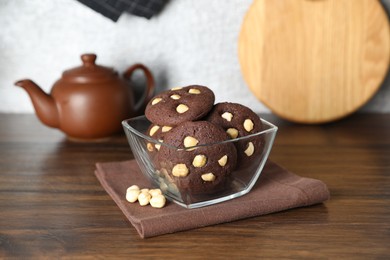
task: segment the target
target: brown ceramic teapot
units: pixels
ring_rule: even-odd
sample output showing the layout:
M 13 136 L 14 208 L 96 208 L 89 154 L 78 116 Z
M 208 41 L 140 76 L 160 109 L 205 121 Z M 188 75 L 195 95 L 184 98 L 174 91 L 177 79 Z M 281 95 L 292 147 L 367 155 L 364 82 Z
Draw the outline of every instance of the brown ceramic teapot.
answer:
M 27 79 L 18 81 L 14 84 L 21 87 L 27 91 L 31 99 L 37 115 L 41 122 L 48 126 L 60 129 L 72 140 L 95 140 L 109 137 L 122 130 L 121 121 L 127 118 L 141 114 L 146 104 L 153 96 L 154 86 L 154 80 L 152 74 L 146 67 L 141 64 L 136 64 L 128 68 L 123 74 L 123 78 L 119 77 L 117 72 L 111 68 L 100 66 L 95 64 L 96 54 L 85 54 L 81 56 L 83 64 L 79 67 L 64 71 L 61 78 L 53 85 L 50 95 L 46 94 L 43 90 L 32 81 Z M 132 73 L 139 69 L 143 71 L 146 78 L 146 88 L 142 99 L 135 103 L 133 90 L 130 84 Z

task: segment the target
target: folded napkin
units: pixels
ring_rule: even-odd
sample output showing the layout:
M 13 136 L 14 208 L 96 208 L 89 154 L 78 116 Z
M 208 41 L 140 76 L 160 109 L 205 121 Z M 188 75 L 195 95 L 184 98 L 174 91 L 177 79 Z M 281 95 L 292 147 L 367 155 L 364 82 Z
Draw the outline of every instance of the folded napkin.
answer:
M 105 190 L 117 204 L 127 218 L 136 229 L 141 237 L 145 238 L 217 224 L 271 213 L 293 208 L 317 204 L 329 199 L 330 195 L 326 185 L 322 181 L 298 176 L 270 161 L 267 162 L 259 179 L 251 191 L 247 194 L 238 198 L 210 206 L 193 209 L 187 209 L 169 201 L 164 208 L 158 209 L 147 206 L 141 206 L 137 203 L 128 203 L 125 198 L 127 188 L 135 184 L 142 188 L 152 188 L 147 178 L 141 172 L 135 160 L 118 162 L 97 163 L 95 174 Z
M 115 22 L 119 19 L 120 15 L 125 11 L 138 16 L 144 17 L 150 19 L 154 15 L 161 11 L 161 10 L 168 0 L 76 0 L 99 13 Z

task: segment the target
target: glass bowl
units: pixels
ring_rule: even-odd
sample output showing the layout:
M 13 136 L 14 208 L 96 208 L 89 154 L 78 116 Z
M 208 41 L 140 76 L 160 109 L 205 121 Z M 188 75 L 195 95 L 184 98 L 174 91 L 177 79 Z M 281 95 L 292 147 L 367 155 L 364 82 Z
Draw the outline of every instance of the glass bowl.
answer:
M 277 130 L 276 126 L 262 119 L 263 131 L 243 137 L 227 140 L 219 143 L 207 144 L 184 148 L 179 148 L 168 145 L 145 134 L 149 129 L 151 122 L 147 120 L 145 116 L 140 116 L 122 121 L 123 127 L 133 154 L 143 174 L 151 181 L 151 185 L 161 189 L 167 199 L 177 204 L 186 208 L 195 208 L 212 205 L 218 203 L 239 197 L 249 192 L 257 181 L 261 173 L 272 147 Z M 163 145 L 165 150 L 169 149 L 170 154 L 174 154 L 176 162 L 180 160 L 186 152 L 193 151 L 198 148 L 218 149 L 218 146 L 225 145 L 230 142 L 236 147 L 242 147 L 242 143 L 252 141 L 255 145 L 254 149 L 258 152 L 252 154 L 250 160 L 243 163 L 238 162 L 235 168 L 224 181 L 221 185 L 212 192 L 200 192 L 187 187 L 182 187 L 180 177 L 172 176 L 173 163 L 166 159 L 162 160 L 158 152 Z

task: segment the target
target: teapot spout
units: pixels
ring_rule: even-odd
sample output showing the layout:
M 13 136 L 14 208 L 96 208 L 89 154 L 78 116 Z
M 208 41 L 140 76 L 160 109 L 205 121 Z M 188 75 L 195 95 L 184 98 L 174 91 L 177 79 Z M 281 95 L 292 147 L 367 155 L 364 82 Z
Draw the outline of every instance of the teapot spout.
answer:
M 31 100 L 37 115 L 41 122 L 46 125 L 50 127 L 59 128 L 59 119 L 58 110 L 55 101 L 51 96 L 46 93 L 36 84 L 32 81 L 28 79 L 23 79 L 25 80 L 20 80 L 14 83 L 17 86 L 19 86 L 26 90 Z

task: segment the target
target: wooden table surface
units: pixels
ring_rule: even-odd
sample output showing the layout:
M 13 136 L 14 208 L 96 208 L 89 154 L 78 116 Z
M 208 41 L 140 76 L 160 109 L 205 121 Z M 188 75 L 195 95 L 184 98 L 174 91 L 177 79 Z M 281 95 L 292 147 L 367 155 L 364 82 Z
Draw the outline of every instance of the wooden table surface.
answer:
M 141 239 L 116 205 L 101 187 L 94 174 L 94 163 L 125 160 L 133 157 L 124 135 L 120 135 L 106 142 L 94 143 L 73 143 L 67 140 L 60 131 L 43 126 L 34 115 L 0 114 L 0 258 L 104 258 L 125 258 L 130 259 L 157 258 L 166 259 L 197 258 L 201 259 L 270 258 L 328 258 L 385 259 L 390 257 L 390 114 L 356 114 L 339 122 L 318 126 L 308 126 L 289 123 L 270 115 L 263 116 L 280 127 L 270 158 L 298 175 L 320 179 L 328 185 L 332 197 L 326 203 L 213 226 L 146 239 Z

